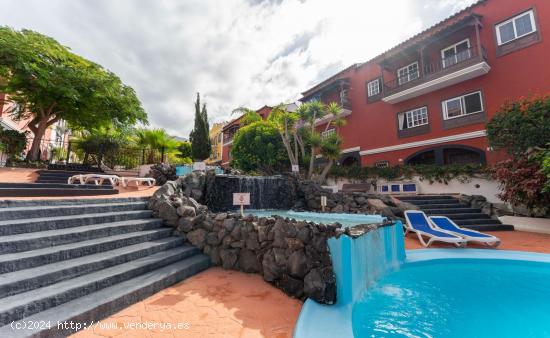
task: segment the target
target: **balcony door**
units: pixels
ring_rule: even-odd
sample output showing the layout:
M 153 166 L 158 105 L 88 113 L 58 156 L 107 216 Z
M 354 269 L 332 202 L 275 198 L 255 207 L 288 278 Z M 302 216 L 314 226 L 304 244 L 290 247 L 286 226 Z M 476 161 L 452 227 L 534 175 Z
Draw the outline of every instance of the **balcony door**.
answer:
M 398 69 L 397 73 L 398 79 L 398 84 L 401 85 L 419 78 L 419 69 L 418 62 L 414 62 L 406 66 L 399 69 Z
M 459 42 L 442 50 L 441 49 L 442 62 L 443 68 L 445 68 L 469 59 L 471 57 L 470 48 L 470 42 L 468 38 L 464 40 Z

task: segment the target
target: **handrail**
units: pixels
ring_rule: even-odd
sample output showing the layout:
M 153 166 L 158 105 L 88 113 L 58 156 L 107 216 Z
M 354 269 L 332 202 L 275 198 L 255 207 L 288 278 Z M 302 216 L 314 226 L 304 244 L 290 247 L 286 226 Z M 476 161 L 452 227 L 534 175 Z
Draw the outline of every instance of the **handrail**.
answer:
M 438 73 L 446 72 L 451 69 L 459 69 L 468 61 L 477 59 L 482 60 L 486 60 L 486 52 L 483 47 L 481 51 L 481 56 L 477 47 L 472 47 L 460 52 L 432 63 L 424 64 L 420 73 L 420 69 L 416 72 L 408 72 L 399 77 L 385 83 L 384 84 L 384 94 L 389 95 L 401 90 L 401 87 L 415 83 L 421 83 L 425 78 L 430 77 L 430 78 L 437 77 Z

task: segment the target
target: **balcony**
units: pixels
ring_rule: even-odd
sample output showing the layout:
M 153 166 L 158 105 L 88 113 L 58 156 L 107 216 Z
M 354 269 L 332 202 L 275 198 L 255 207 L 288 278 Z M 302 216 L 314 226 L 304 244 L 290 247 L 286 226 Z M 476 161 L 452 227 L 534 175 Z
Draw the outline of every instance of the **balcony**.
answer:
M 395 79 L 384 84 L 384 88 L 383 101 L 392 104 L 398 103 L 437 90 L 465 81 L 481 76 L 489 72 L 490 68 L 487 62 L 486 53 L 484 47 L 476 46 L 478 47 L 465 49 L 457 53 L 440 60 L 434 63 L 421 64 L 417 69 L 409 72 L 403 72 Z

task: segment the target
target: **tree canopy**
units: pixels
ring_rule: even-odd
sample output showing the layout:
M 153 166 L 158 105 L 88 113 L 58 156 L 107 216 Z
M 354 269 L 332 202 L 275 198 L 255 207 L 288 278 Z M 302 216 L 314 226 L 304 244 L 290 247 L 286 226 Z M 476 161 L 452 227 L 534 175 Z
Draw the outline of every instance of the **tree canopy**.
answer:
M 10 113 L 17 120 L 30 120 L 28 126 L 35 137 L 27 156 L 27 160 L 37 160 L 40 141 L 48 127 L 62 119 L 67 121 L 72 128 L 92 129 L 101 125 L 147 123 L 147 116 L 134 90 L 123 83 L 116 75 L 97 64 L 71 52 L 69 48 L 60 44 L 52 38 L 30 30 L 17 31 L 7 27 L 0 27 L 0 92 L 8 93 L 8 100 L 16 104 Z
M 540 147 L 544 148 L 550 140 L 550 96 L 529 98 L 505 104 L 494 116 L 487 124 L 487 134 L 490 145 L 495 149 L 504 149 L 509 153 L 515 155 L 523 154 L 530 148 Z
M 231 151 L 233 158 L 231 164 L 236 167 L 245 171 L 260 171 L 268 173 L 284 168 L 288 168 L 288 159 L 276 126 L 270 122 L 261 120 L 240 128 L 235 135 Z

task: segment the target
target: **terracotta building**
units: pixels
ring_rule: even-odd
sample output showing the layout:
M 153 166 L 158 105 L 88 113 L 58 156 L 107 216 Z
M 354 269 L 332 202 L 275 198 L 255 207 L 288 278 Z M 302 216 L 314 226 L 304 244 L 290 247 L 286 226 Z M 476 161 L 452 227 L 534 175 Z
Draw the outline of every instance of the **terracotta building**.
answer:
M 352 65 L 303 93 L 301 101 L 320 100 L 327 103 L 333 101 L 340 103 L 345 110 L 347 124 L 337 130 L 330 128 L 328 132 L 338 132 L 343 138 L 342 165 L 382 166 L 404 164 L 421 164 L 493 163 L 505 157 L 504 153 L 490 150 L 487 142 L 485 124 L 506 101 L 533 94 L 550 92 L 550 72 L 547 65 L 550 53 L 550 0 L 482 0 L 364 63 Z M 317 122 L 320 130 L 325 130 L 326 119 Z

